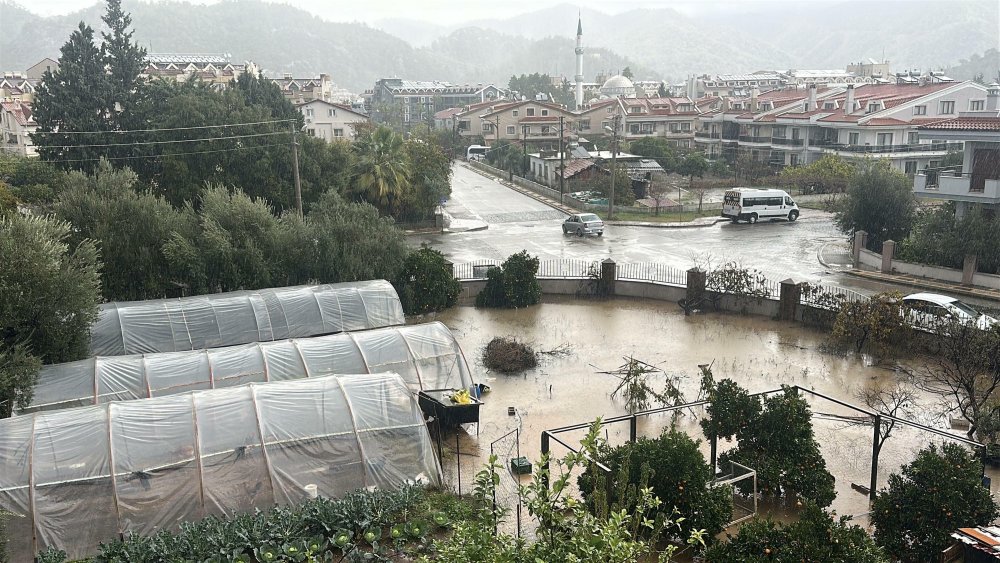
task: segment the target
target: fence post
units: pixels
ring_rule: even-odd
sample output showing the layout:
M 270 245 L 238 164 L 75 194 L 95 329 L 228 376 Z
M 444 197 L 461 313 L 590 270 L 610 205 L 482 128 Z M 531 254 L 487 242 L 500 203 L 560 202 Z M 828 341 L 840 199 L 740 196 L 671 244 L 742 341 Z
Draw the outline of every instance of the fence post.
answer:
M 685 315 L 688 315 L 692 309 L 698 307 L 703 297 L 706 288 L 707 272 L 697 267 L 687 270 L 686 298 Z
M 887 240 L 883 244 L 882 250 L 881 273 L 892 273 L 892 262 L 894 254 L 895 242 L 891 240 Z
M 878 463 L 880 446 L 879 442 L 881 437 L 880 433 L 881 417 L 879 414 L 875 414 L 873 424 L 874 430 L 872 456 L 871 466 L 869 498 L 873 502 L 876 498 L 876 491 L 877 481 Z
M 630 418 L 630 442 L 634 443 L 637 439 L 637 416 L 633 413 Z
M 452 278 L 455 278 L 455 272 L 454 263 L 449 260 L 446 257 L 444 260 L 445 267 L 450 274 Z
M 605 295 L 610 296 L 615 295 L 616 262 L 610 258 L 608 258 L 601 262 L 601 284 L 605 291 Z
M 868 232 L 861 230 L 854 232 L 854 236 L 852 252 L 853 264 L 854 268 L 860 268 L 860 258 L 861 252 L 865 247 L 867 240 Z
M 549 473 L 550 465 L 547 457 L 550 451 L 549 436 L 547 431 L 543 431 L 541 435 L 541 454 L 544 461 L 542 468 L 543 472 L 541 476 L 541 480 L 544 487 L 547 491 L 549 488 Z
M 801 296 L 801 286 L 792 279 L 789 278 L 780 282 L 779 313 L 779 320 L 792 321 L 796 320 L 796 315 Z
M 978 265 L 978 255 L 966 255 L 963 264 L 962 285 L 967 285 L 965 286 L 973 285 L 974 276 L 977 271 Z

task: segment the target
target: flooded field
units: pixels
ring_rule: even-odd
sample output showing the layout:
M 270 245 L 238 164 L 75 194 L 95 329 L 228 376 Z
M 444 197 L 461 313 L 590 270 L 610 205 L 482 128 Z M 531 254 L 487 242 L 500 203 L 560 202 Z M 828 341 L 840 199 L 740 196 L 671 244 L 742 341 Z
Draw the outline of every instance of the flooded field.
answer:
M 480 429 L 471 424 L 457 434 L 444 435 L 445 467 L 448 482 L 457 488 L 456 447 L 460 450 L 462 492 L 471 490 L 472 477 L 486 459 L 492 444 L 503 465 L 515 454 L 513 436 L 493 443 L 516 428 L 519 436 L 519 452 L 534 462 L 540 454 L 541 431 L 626 414 L 624 402 L 610 397 L 619 380 L 604 372 L 618 369 L 629 355 L 682 377 L 681 388 L 687 401 L 699 398 L 699 364 L 712 364 L 716 380 L 729 377 L 752 392 L 774 389 L 784 384 L 797 385 L 854 403 L 859 389 L 903 377 L 891 369 L 865 366 L 859 358 L 839 356 L 820 351 L 826 335 L 801 325 L 733 314 L 709 314 L 685 317 L 675 303 L 621 299 L 602 301 L 547 297 L 543 304 L 523 310 L 481 310 L 467 306 L 455 307 L 436 317 L 452 329 L 476 375 L 476 380 L 490 386 L 491 391 L 483 397 Z M 831 508 L 841 515 L 852 515 L 864 525 L 868 508 L 867 496 L 852 489 L 850 483 L 869 484 L 872 431 L 871 425 L 854 425 L 825 415 L 849 415 L 851 411 L 826 401 L 809 398 L 814 414 L 814 427 L 828 467 L 836 478 L 837 497 Z M 486 343 L 495 336 L 514 336 L 543 352 L 563 348 L 567 353 L 541 356 L 539 366 L 515 376 L 491 373 L 483 367 L 480 356 Z M 918 449 L 943 439 L 911 428 L 900 428 L 884 446 L 880 457 L 878 485 L 884 486 L 890 473 L 911 460 Z M 940 400 L 922 396 L 917 420 L 942 429 Z M 678 426 L 694 438 L 703 440 L 702 449 L 707 459 L 709 447 L 698 425 L 701 410 L 687 411 L 677 420 Z M 654 436 L 672 421 L 668 415 L 655 415 L 638 420 L 639 435 Z M 628 440 L 629 426 L 627 422 L 605 426 L 605 436 L 613 445 Z M 576 445 L 583 431 L 559 435 L 568 444 Z M 565 448 L 553 443 L 553 455 L 565 454 Z M 649 380 L 654 388 L 662 388 L 662 377 Z M 515 415 L 508 415 L 508 407 L 514 407 Z

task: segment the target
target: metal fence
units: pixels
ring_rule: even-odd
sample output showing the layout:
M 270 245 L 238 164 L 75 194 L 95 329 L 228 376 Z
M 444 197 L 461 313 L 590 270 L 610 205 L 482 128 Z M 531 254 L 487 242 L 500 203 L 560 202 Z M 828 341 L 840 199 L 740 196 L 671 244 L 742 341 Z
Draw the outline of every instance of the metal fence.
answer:
M 686 271 L 664 264 L 654 263 L 628 263 L 616 265 L 616 280 L 627 281 L 643 281 L 680 286 L 687 286 L 687 275 Z

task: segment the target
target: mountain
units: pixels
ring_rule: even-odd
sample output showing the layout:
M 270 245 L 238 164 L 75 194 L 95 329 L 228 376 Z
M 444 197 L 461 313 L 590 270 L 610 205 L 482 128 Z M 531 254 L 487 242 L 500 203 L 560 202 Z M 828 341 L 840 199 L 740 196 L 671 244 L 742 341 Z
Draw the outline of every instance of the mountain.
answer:
M 427 47 L 435 40 L 449 34 L 455 30 L 457 26 L 447 26 L 434 24 L 424 21 L 401 18 L 386 18 L 371 23 L 374 28 L 384 31 L 409 43 L 415 47 Z
M 372 87 L 378 78 L 396 76 L 420 80 L 444 80 L 459 84 L 496 82 L 505 86 L 511 74 L 546 72 L 573 75 L 574 69 L 573 39 L 566 37 L 532 41 L 491 31 L 463 28 L 435 41 L 430 47 L 416 48 L 399 38 L 361 23 L 329 22 L 292 7 L 255 0 L 227 1 L 205 6 L 181 2 L 125 2 L 124 8 L 132 14 L 135 40 L 153 53 L 229 53 L 235 61 L 253 60 L 270 75 L 290 72 L 298 76 L 314 76 L 326 71 L 340 85 L 357 92 Z M 100 30 L 103 8 L 97 5 L 71 15 L 42 18 L 8 2 L 0 5 L 0 20 L 7 31 L 0 39 L 0 69 L 24 69 L 46 56 L 57 58 L 62 45 L 80 20 Z M 596 68 L 643 68 L 609 51 L 596 49 L 587 55 Z
M 987 50 L 983 55 L 975 54 L 969 58 L 961 60 L 958 64 L 950 68 L 946 69 L 946 75 L 957 80 L 968 80 L 975 79 L 978 75 L 982 75 L 984 82 L 988 84 L 994 81 L 1000 82 L 1000 52 L 995 48 Z

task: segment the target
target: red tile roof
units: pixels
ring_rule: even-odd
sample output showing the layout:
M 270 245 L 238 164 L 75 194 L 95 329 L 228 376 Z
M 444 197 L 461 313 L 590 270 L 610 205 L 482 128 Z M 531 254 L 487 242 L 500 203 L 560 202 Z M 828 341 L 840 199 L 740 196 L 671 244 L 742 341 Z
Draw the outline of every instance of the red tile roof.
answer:
M 24 126 L 22 127 L 35 125 L 33 120 L 31 107 L 29 104 L 21 102 L 0 102 L 2 106 L 3 111 L 10 112 L 19 125 Z
M 869 120 L 861 125 L 868 126 L 884 126 L 907 125 L 909 122 L 893 118 L 881 117 L 883 118 L 874 118 Z
M 435 119 L 445 119 L 450 118 L 458 114 L 463 112 L 463 108 L 459 107 L 445 109 L 435 113 L 434 116 Z
M 921 126 L 920 129 L 935 130 L 954 130 L 977 131 L 993 131 L 1000 132 L 1000 116 L 996 117 L 960 117 Z
M 563 178 L 568 179 L 585 170 L 595 165 L 594 162 L 588 159 L 572 159 L 564 164 L 563 171 Z

